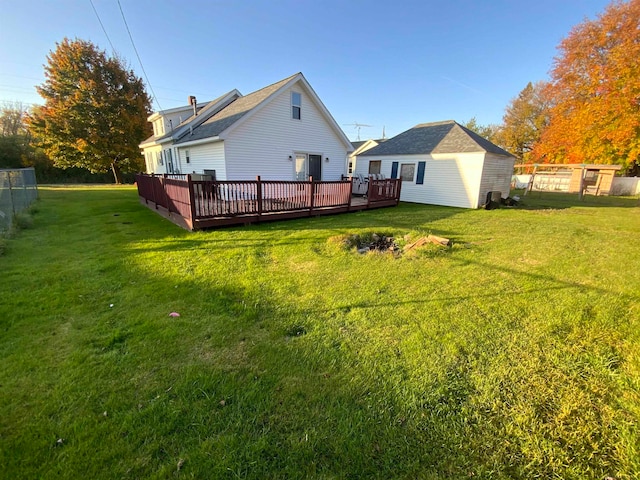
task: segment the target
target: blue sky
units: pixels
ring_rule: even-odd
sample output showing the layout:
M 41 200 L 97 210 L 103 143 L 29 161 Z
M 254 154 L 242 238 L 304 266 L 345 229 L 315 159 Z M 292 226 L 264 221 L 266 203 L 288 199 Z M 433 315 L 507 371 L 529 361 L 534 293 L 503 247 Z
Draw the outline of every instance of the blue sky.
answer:
M 388 138 L 419 123 L 451 119 L 463 122 L 475 116 L 481 124 L 500 123 L 506 104 L 526 86 L 527 82 L 547 79 L 559 41 L 577 24 L 604 11 L 609 0 L 501 0 L 345 1 L 321 0 L 207 1 L 119 0 L 151 85 L 163 110 L 186 104 L 188 95 L 196 95 L 199 101 L 209 100 L 235 88 L 245 94 L 301 71 L 351 140 L 356 138 L 355 122 L 373 126 L 361 129 L 361 138 L 380 137 L 384 126 Z M 110 53 L 112 48 L 89 1 L 0 0 L 0 102 L 42 103 L 33 86 L 44 82 L 43 65 L 49 52 L 63 37 L 88 39 Z M 139 76 L 143 76 L 121 15 L 117 0 L 92 0 L 114 48 Z

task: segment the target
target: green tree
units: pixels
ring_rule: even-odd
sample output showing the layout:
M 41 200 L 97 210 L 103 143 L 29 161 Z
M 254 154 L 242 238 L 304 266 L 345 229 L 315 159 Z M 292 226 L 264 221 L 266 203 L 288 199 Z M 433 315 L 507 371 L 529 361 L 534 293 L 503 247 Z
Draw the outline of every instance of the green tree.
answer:
M 70 40 L 65 38 L 48 56 L 45 68 L 45 82 L 36 88 L 45 101 L 45 105 L 34 110 L 28 119 L 29 126 L 37 142 L 57 167 L 82 167 L 94 173 L 112 171 L 116 183 L 121 183 L 121 172 L 139 171 L 143 169 L 143 161 L 137 145 L 151 133 L 146 119 L 150 112 L 150 102 L 141 79 L 125 67 L 119 58 L 108 56 L 91 43 L 80 39 Z
M 25 123 L 25 118 L 28 112 L 21 102 L 13 103 L 9 102 L 3 104 L 0 110 L 0 168 L 20 168 L 23 164 L 23 159 L 29 155 L 31 148 L 29 143 L 30 139 Z
M 546 83 L 540 82 L 533 84 L 529 82 L 525 88 L 514 98 L 506 108 L 500 133 L 500 141 L 504 148 L 511 152 L 522 161 L 528 161 L 534 146 L 549 123 L 549 116 L 550 102 L 548 96 Z
M 463 126 L 485 138 L 490 141 L 494 143 L 499 144 L 500 138 L 500 134 L 501 126 L 493 124 L 485 125 L 479 124 L 475 116 L 470 119 L 462 124 Z

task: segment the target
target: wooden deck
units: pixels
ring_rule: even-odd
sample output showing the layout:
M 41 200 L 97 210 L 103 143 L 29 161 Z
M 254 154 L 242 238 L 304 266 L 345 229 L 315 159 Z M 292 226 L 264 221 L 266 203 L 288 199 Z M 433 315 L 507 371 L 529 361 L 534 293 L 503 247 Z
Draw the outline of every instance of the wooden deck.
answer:
M 136 181 L 141 202 L 176 224 L 189 230 L 244 224 L 359 211 L 367 209 L 397 206 L 399 202 L 401 183 L 400 179 L 370 180 L 367 197 L 356 197 L 352 195 L 352 180 L 325 182 L 262 181 L 259 176 L 255 181 L 209 181 L 193 180 L 190 175 L 148 175 L 138 174 Z

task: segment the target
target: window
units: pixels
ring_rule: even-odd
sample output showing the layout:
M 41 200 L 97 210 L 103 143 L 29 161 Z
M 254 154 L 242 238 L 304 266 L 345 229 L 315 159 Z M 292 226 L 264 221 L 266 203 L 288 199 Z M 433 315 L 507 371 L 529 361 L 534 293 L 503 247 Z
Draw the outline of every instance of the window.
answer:
M 307 164 L 307 158 L 305 154 L 296 154 L 295 159 L 295 175 L 296 181 L 308 181 Z
M 301 118 L 301 94 L 297 92 L 292 92 L 291 96 L 292 112 L 292 118 L 300 120 Z
M 187 164 L 190 163 L 190 152 L 189 150 L 185 150 L 185 159 Z
M 425 174 L 426 162 L 422 161 L 424 162 L 418 162 L 418 168 L 417 173 L 416 184 L 424 184 L 424 178 Z
M 352 174 L 353 172 L 353 162 L 350 160 L 348 163 L 348 174 Z
M 403 182 L 413 182 L 414 178 L 415 170 L 415 164 L 411 163 L 413 164 L 401 164 L 400 169 L 400 178 L 401 178 Z
M 370 175 L 375 174 L 380 174 L 381 172 L 381 161 L 370 161 L 369 164 L 369 170 L 368 172 Z
M 164 134 L 164 129 L 163 120 L 162 118 L 158 120 L 157 120 L 153 123 L 154 131 L 154 135 L 156 136 L 160 136 Z
M 165 150 L 165 157 L 167 165 L 168 173 L 174 173 L 173 164 L 172 153 L 170 149 L 166 149 L 168 150 Z
M 156 156 L 157 164 L 159 165 L 163 165 L 163 160 L 162 153 L 163 152 L 159 151 L 157 153 L 156 151 Z

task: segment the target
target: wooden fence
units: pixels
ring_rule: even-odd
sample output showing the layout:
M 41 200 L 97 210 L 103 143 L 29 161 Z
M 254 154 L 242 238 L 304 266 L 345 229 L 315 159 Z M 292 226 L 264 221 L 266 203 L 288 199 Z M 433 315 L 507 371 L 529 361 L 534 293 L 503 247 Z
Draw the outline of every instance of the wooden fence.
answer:
M 255 181 L 213 181 L 193 180 L 191 175 L 155 175 L 137 174 L 136 179 L 139 195 L 144 203 L 179 225 L 190 230 L 226 225 L 251 223 L 260 221 L 328 214 L 397 205 L 400 197 L 400 180 L 375 180 L 370 183 L 367 200 L 352 201 L 352 180 L 330 181 L 264 181 L 257 177 Z

